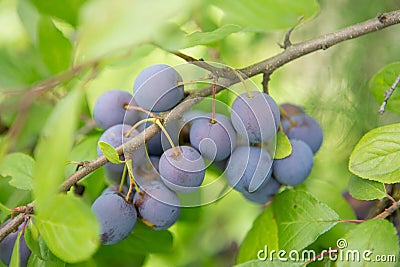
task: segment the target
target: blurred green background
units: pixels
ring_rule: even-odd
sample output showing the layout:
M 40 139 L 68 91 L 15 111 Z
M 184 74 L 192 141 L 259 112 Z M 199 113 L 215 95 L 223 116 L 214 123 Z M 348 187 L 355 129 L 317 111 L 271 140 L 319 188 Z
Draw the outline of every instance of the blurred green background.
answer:
M 170 53 L 165 49 L 181 49 L 175 26 L 189 33 L 196 30 L 211 31 L 220 26 L 221 10 L 212 6 L 214 1 L 178 1 L 158 6 L 150 1 L 86 1 L 82 0 L 68 1 L 71 5 L 49 15 L 46 4 L 40 5 L 40 1 L 17 0 L 0 0 L 0 134 L 3 139 L 15 120 L 22 93 L 34 84 L 69 68 L 102 56 L 95 74 L 85 85 L 87 100 L 87 109 L 80 119 L 82 128 L 91 121 L 91 110 L 96 99 L 102 92 L 114 88 L 130 91 L 136 76 L 144 67 L 155 63 L 182 64 L 183 60 Z M 296 60 L 278 70 L 271 76 L 270 93 L 278 103 L 290 102 L 303 106 L 305 110 L 320 122 L 324 131 L 324 144 L 315 157 L 315 166 L 311 175 L 302 186 L 342 215 L 352 217 L 352 213 L 341 197 L 350 176 L 347 166 L 350 153 L 361 136 L 369 130 L 378 126 L 400 121 L 400 116 L 387 111 L 382 117 L 377 111 L 379 106 L 368 88 L 369 79 L 380 69 L 391 62 L 400 61 L 400 26 L 393 27 L 336 45 L 324 51 L 319 51 Z M 174 238 L 173 249 L 168 253 L 149 254 L 144 260 L 144 266 L 230 266 L 234 264 L 237 250 L 254 220 L 264 207 L 247 202 L 237 192 L 232 192 L 221 200 L 200 208 L 183 209 L 181 220 L 170 229 Z M 274 55 L 283 50 L 276 44 L 282 42 L 286 32 L 297 20 L 293 20 L 266 31 L 241 31 L 205 45 L 197 45 L 180 51 L 197 58 L 220 62 L 235 68 L 242 68 Z M 310 39 L 371 18 L 380 13 L 400 8 L 400 2 L 396 0 L 320 0 L 318 13 L 302 22 L 293 33 L 291 39 L 295 43 Z M 89 72 L 84 70 L 51 91 L 37 98 L 29 111 L 28 118 L 21 133 L 9 150 L 32 154 L 40 131 L 54 104 L 72 88 L 82 85 Z M 77 135 L 77 146 L 72 153 L 71 160 L 90 160 L 96 156 L 95 146 L 100 130 L 92 129 L 87 135 Z M 11 208 L 26 203 L 32 198 L 29 192 L 15 189 L 8 184 L 8 178 L 0 178 L 0 202 Z M 85 180 L 87 187 L 86 199 L 90 204 L 105 186 L 102 170 L 98 170 Z M 126 253 L 114 249 L 107 258 L 115 259 L 115 266 L 133 266 Z M 54 31 L 53 24 L 63 37 L 46 40 L 48 33 Z M 261 88 L 261 75 L 251 79 Z M 285 17 L 271 7 L 273 13 L 284 22 Z M 0 221 L 4 221 L 9 214 L 1 210 Z M 32 2 L 41 7 L 40 12 L 34 11 Z M 133 23 L 132 28 L 124 27 L 126 20 Z M 133 49 L 124 48 L 123 44 L 132 44 Z M 62 38 L 70 39 L 70 46 L 64 42 Z M 74 170 L 69 166 L 65 174 L 69 174 Z M 139 263 L 143 258 L 131 256 Z M 94 260 L 85 264 L 97 265 Z M 163 49 L 150 43 L 159 43 Z M 105 51 L 113 52 L 103 57 Z M 86 7 L 79 10 L 81 3 Z M 165 19 L 168 23 L 159 25 Z M 125 9 L 124 5 L 135 9 Z

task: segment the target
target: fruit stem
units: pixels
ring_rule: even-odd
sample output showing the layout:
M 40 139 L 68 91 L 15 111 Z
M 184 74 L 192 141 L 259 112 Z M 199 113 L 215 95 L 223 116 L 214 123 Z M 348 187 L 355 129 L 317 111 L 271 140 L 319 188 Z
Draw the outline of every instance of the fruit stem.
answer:
M 350 223 L 361 223 L 366 221 L 364 220 L 340 220 L 337 222 Z
M 136 192 L 140 194 L 141 192 L 141 191 L 138 186 L 134 179 L 134 177 L 132 169 L 132 161 L 131 159 L 127 161 L 125 166 L 126 166 L 128 170 L 130 180 L 130 184 L 128 192 L 125 198 L 125 199 L 129 204 L 130 202 L 129 200 L 133 192 L 133 188 L 135 188 Z
M 126 110 L 135 110 L 140 111 L 145 113 L 149 116 L 153 118 L 160 118 L 160 117 L 149 111 L 145 109 L 138 106 L 130 106 L 129 104 L 125 104 L 123 108 Z
M 247 93 L 248 98 L 253 98 L 253 94 L 252 96 L 251 92 L 247 86 L 247 85 L 244 79 L 241 74 L 238 74 L 240 73 L 236 70 L 232 68 L 231 68 L 234 73 L 240 80 L 243 85 L 244 86 Z
M 290 115 L 281 107 L 279 107 L 280 113 L 282 116 L 283 117 L 287 119 L 288 121 L 289 119 L 290 124 L 290 128 L 293 127 L 297 126 L 297 122 L 293 120 L 292 119 Z M 283 128 L 282 131 L 283 133 Z
M 125 164 L 124 167 L 122 175 L 121 180 L 119 187 L 119 190 L 117 191 L 122 192 L 123 188 L 124 183 L 125 185 L 126 174 L 127 168 Z
M 177 156 L 179 156 L 180 153 L 174 144 L 172 139 L 165 128 L 162 124 L 160 120 L 158 119 L 156 119 L 155 121 L 155 125 L 156 123 L 164 133 L 168 140 L 170 144 L 174 151 L 174 154 Z
M 217 77 L 214 77 L 212 85 L 212 111 L 211 124 L 214 124 L 215 122 L 215 113 L 216 97 L 216 87 Z
M 208 77 L 203 77 L 198 79 L 192 80 L 181 82 L 177 82 L 177 85 L 180 86 L 190 84 L 194 84 L 205 81 L 212 79 L 211 77 L 207 76 Z
M 144 123 L 149 122 L 155 123 L 155 121 L 159 119 L 155 118 L 147 118 L 149 119 L 144 119 L 138 122 L 133 126 L 131 128 L 125 135 L 125 137 L 130 137 L 130 136 L 135 129 L 140 125 Z

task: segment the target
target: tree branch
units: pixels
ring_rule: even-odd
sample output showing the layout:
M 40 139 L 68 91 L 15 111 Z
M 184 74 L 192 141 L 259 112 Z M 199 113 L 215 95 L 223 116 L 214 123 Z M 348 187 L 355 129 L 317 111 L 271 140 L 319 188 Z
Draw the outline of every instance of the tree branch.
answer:
M 385 108 L 387 104 L 387 103 L 394 92 L 396 88 L 400 82 L 400 76 L 399 74 L 392 86 L 386 91 L 385 90 L 384 96 L 384 100 L 379 109 L 379 113 L 382 114 L 385 112 Z
M 382 212 L 374 217 L 373 218 L 373 219 L 380 218 L 385 218 L 393 214 L 396 210 L 400 209 L 400 201 L 399 201 L 392 203 L 392 205 L 388 208 L 386 209 Z
M 338 43 L 377 31 L 396 24 L 400 23 L 400 9 L 392 12 L 382 14 L 372 19 L 366 21 L 320 37 L 296 44 L 292 44 L 279 54 L 247 67 L 236 71 L 242 73 L 248 78 L 262 73 L 268 77 L 277 69 L 290 62 L 298 58 L 318 50 L 324 50 Z M 165 124 L 173 120 L 179 119 L 189 109 L 206 97 L 212 95 L 212 85 L 192 92 L 179 104 L 173 109 L 162 116 Z M 200 62 L 207 63 L 201 60 L 197 60 L 180 52 L 171 52 L 185 60 L 216 74 L 219 78 L 217 88 L 217 92 L 241 81 L 230 68 L 225 69 L 203 64 Z M 77 182 L 107 162 L 106 157 L 102 156 L 92 161 L 87 163 L 79 170 L 67 178 L 60 187 L 60 191 L 67 191 Z M 138 135 L 126 143 L 116 149 L 119 154 L 132 152 L 161 130 L 156 125 L 152 125 Z M 8 234 L 9 226 L 15 229 L 23 222 L 18 215 L 12 222 L 8 224 L 0 230 L 0 242 Z
M 314 39 L 292 45 L 286 48 L 287 49 L 275 56 L 242 69 L 240 71 L 250 77 L 260 73 L 266 71 L 270 74 L 280 67 L 298 58 L 318 50 L 324 50 L 341 42 L 359 37 L 366 34 L 380 30 L 392 25 L 400 23 L 400 10 L 399 10 L 378 15 L 377 17 L 332 33 L 326 34 Z

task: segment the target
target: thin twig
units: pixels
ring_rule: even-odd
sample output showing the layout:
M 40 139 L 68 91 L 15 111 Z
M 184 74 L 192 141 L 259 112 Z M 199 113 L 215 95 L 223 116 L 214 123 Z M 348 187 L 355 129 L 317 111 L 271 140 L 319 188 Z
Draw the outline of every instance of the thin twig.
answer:
M 293 44 L 279 54 L 265 60 L 239 70 L 249 77 L 253 76 L 262 72 L 266 71 L 270 74 L 280 67 L 298 58 L 318 50 L 325 50 L 332 46 L 347 40 L 353 39 L 372 32 L 378 31 L 389 26 L 400 23 L 400 10 L 397 10 L 382 14 L 372 19 L 367 20 L 361 23 L 350 26 L 332 33 L 326 34 L 314 39 L 303 42 L 297 44 Z
M 379 113 L 382 114 L 385 112 L 385 108 L 390 98 L 394 92 L 396 88 L 400 82 L 400 74 L 399 74 L 395 81 L 390 88 L 386 91 L 385 90 L 384 96 L 384 100 L 379 109 Z
M 400 208 L 400 201 L 396 201 L 398 202 L 394 202 L 390 207 L 386 209 L 382 212 L 374 217 L 373 219 L 380 218 L 385 218 L 391 215 Z

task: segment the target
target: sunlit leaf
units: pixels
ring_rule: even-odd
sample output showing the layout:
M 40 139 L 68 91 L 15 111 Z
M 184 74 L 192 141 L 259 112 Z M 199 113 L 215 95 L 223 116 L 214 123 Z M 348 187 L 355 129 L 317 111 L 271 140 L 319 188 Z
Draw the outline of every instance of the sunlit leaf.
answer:
M 91 211 L 90 207 L 81 199 L 71 196 L 61 194 L 54 197 L 49 204 L 46 209 L 41 209 L 35 218 L 39 231 L 52 253 L 59 258 L 69 263 L 73 263 L 89 259 L 95 252 L 100 244 L 99 225 L 95 216 Z
M 274 250 L 278 250 L 278 230 L 275 217 L 271 206 L 258 216 L 258 217 L 254 222 L 252 228 L 250 229 L 241 245 L 237 258 L 237 263 L 243 263 L 252 260 L 257 259 L 257 255 L 259 251 L 264 249 L 266 245 L 269 251 Z
M 375 181 L 364 179 L 354 176 L 352 176 L 349 181 L 349 186 L 348 184 L 349 192 L 353 198 L 364 200 L 369 200 L 380 199 L 386 196 L 386 191 L 385 186 L 383 183 Z
M 339 259 L 336 263 L 338 267 L 344 267 L 348 266 L 355 267 L 364 267 L 395 266 L 396 260 L 399 254 L 399 242 L 395 228 L 389 221 L 382 219 L 374 219 L 361 223 L 347 233 L 338 243 L 339 251 L 339 255 L 344 255 L 341 260 Z
M 33 179 L 34 193 L 36 201 L 36 207 L 39 211 L 42 207 L 45 208 L 50 204 L 49 199 L 51 199 L 58 190 L 61 183 L 64 179 L 64 169 L 70 153 L 73 143 L 75 130 L 77 126 L 79 114 L 81 109 L 82 103 L 83 90 L 78 89 L 69 93 L 65 98 L 58 103 L 46 123 L 35 151 L 35 156 L 36 162 L 33 173 Z
M 278 131 L 276 136 L 277 136 L 276 144 L 276 148 L 274 156 L 274 159 L 281 159 L 286 157 L 290 155 L 292 151 L 292 147 L 290 142 L 288 138 L 284 132 Z
M 19 231 L 15 242 L 14 245 L 11 258 L 10 260 L 9 267 L 20 267 L 20 245 L 22 234 L 22 233 L 23 232 Z
M 400 182 L 400 165 L 396 163 L 400 161 L 400 124 L 393 124 L 377 128 L 370 131 L 361 138 L 352 152 L 349 163 L 349 170 L 358 176 L 368 179 L 384 183 L 393 183 Z
M 292 190 L 286 190 L 274 197 L 273 206 L 279 233 L 279 248 L 287 251 L 292 250 L 300 250 L 306 247 L 316 240 L 319 236 L 327 231 L 335 225 L 339 219 L 339 216 L 330 207 L 314 198 L 312 195 L 304 191 Z
M 59 1 L 37 0 L 30 0 L 35 6 L 39 11 L 40 13 L 52 16 L 63 20 L 69 23 L 73 26 L 76 26 L 78 21 L 79 9 L 88 0 L 67 0 Z
M 33 158 L 26 154 L 18 152 L 10 154 L 6 155 L 0 162 L 0 175 L 4 177 L 11 176 L 11 181 L 10 179 L 9 184 L 19 189 L 26 190 L 32 190 L 32 172 L 34 164 Z
M 303 17 L 307 19 L 315 15 L 319 9 L 318 1 L 312 0 L 299 0 L 295 1 L 289 0 L 283 0 L 279 1 L 271 0 L 251 0 L 253 1 L 240 0 L 230 1 L 218 0 L 211 2 L 216 6 L 222 10 L 224 14 L 223 19 L 224 22 L 230 24 L 237 24 L 248 30 L 257 31 L 264 31 L 278 29 L 290 28 L 297 24 L 300 18 Z
M 151 41 L 153 36 L 166 24 L 168 20 L 177 14 L 188 12 L 191 6 L 195 5 L 197 1 L 191 1 L 177 0 L 173 1 L 161 0 L 154 0 L 150 1 L 142 0 L 117 0 L 113 1 L 103 0 L 89 2 L 84 8 L 81 13 L 81 26 L 78 39 L 78 61 L 85 61 L 93 59 L 112 52 L 116 52 L 121 49 L 125 49 L 147 41 Z
M 51 72 L 55 74 L 67 69 L 71 62 L 72 49 L 72 45 L 70 41 L 56 28 L 52 20 L 49 17 L 43 16 L 39 19 L 38 26 L 38 42 L 39 50 L 41 54 L 44 61 Z
M 119 156 L 117 152 L 114 147 L 107 143 L 100 141 L 102 142 L 98 142 L 98 144 L 101 150 L 104 155 L 111 163 L 118 164 L 122 163 L 124 162 L 119 159 Z

